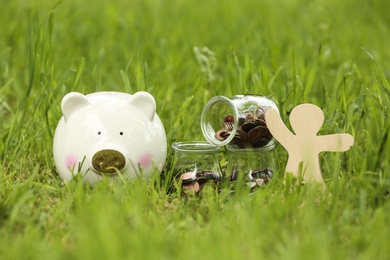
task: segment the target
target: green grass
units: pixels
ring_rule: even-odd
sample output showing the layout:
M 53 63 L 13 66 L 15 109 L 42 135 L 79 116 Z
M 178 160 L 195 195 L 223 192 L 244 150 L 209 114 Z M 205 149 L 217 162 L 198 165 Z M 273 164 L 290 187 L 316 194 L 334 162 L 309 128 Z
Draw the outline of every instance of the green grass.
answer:
M 209 0 L 191 1 L 187 0 L 83 1 L 67 0 L 61 1 L 2 1 L 0 11 L 0 152 L 2 164 L 0 171 L 0 259 L 300 259 L 388 259 L 390 255 L 390 174 L 389 106 L 390 102 L 390 33 L 389 2 L 384 0 L 343 1 L 271 0 L 258 1 L 232 0 L 225 1 Z M 56 173 L 52 157 L 52 137 L 61 114 L 60 103 L 63 96 L 70 91 L 88 92 L 111 90 L 133 93 L 139 90 L 149 91 L 156 99 L 158 112 L 165 126 L 169 145 L 176 140 L 204 140 L 200 128 L 200 114 L 205 103 L 215 95 L 231 96 L 235 94 L 254 93 L 265 95 L 277 103 L 284 121 L 288 123 L 288 112 L 298 104 L 309 102 L 322 108 L 326 118 L 321 134 L 347 132 L 355 136 L 355 145 L 347 153 L 325 153 L 321 155 L 322 171 L 328 187 L 327 192 L 321 194 L 315 185 L 296 186 L 282 183 L 282 175 L 287 157 L 285 150 L 279 145 L 275 152 L 275 177 L 266 187 L 250 194 L 243 189 L 232 195 L 226 188 L 219 193 L 209 191 L 185 201 L 175 194 L 167 194 L 167 179 L 161 180 L 157 173 L 154 179 L 112 184 L 104 181 L 93 188 L 86 187 L 76 180 L 65 186 Z M 171 174 L 173 152 L 170 148 L 165 173 Z

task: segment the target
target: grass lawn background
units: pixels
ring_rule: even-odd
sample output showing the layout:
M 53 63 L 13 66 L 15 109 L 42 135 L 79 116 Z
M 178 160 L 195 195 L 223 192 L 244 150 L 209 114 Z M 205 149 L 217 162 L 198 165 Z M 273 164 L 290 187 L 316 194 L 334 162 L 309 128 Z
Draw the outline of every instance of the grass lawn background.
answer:
M 208 0 L 193 1 L 183 0 L 161 1 L 157 0 L 67 1 L 2 1 L 0 11 L 0 151 L 2 163 L 0 171 L 0 259 L 263 259 L 386 259 L 390 257 L 389 147 L 390 47 L 390 2 L 383 0 L 342 1 L 266 0 L 260 1 L 230 0 L 226 1 Z M 350 133 L 355 137 L 355 145 L 347 153 L 323 153 L 320 158 L 323 173 L 328 189 L 322 194 L 315 185 L 285 185 L 282 180 L 287 157 L 285 150 L 279 145 L 275 152 L 275 177 L 265 188 L 249 195 L 246 189 L 238 189 L 233 197 L 227 189 L 218 194 L 210 191 L 184 202 L 177 194 L 167 194 L 167 182 L 162 182 L 158 174 L 153 180 L 139 180 L 111 185 L 103 180 L 93 189 L 76 180 L 65 186 L 56 173 L 52 156 L 52 137 L 61 114 L 60 103 L 63 96 L 70 91 L 86 93 L 111 90 L 133 93 L 140 90 L 149 91 L 156 99 L 158 113 L 165 127 L 169 146 L 175 141 L 204 140 L 200 128 L 200 114 L 206 102 L 213 96 L 252 93 L 264 95 L 275 101 L 286 124 L 290 110 L 300 103 L 309 102 L 321 107 L 325 114 L 325 123 L 319 134 Z M 164 172 L 168 176 L 172 168 L 172 152 L 171 148 Z M 227 165 L 222 153 L 221 165 Z

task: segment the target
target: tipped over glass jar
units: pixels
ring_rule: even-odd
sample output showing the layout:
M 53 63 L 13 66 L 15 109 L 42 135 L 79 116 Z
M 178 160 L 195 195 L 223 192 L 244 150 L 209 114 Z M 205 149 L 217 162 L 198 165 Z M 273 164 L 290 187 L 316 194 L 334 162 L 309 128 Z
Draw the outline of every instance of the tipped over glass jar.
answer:
M 241 179 L 247 183 L 251 188 L 264 185 L 272 177 L 274 165 L 274 157 L 273 152 L 275 145 L 275 140 L 267 127 L 265 117 L 266 112 L 270 109 L 278 109 L 275 103 L 271 100 L 263 96 L 257 95 L 236 95 L 230 98 L 222 96 L 215 96 L 208 101 L 203 110 L 201 116 L 201 128 L 204 136 L 209 143 L 218 146 L 222 146 L 226 145 L 228 156 L 227 174 L 230 181 L 235 181 Z

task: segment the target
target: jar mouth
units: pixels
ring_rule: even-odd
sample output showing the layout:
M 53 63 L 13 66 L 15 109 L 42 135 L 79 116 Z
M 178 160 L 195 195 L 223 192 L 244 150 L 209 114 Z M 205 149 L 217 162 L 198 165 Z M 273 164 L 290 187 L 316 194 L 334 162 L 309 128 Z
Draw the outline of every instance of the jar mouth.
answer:
M 220 147 L 209 143 L 210 142 L 202 141 L 190 141 L 186 142 L 176 142 L 172 144 L 172 148 L 176 151 L 189 152 L 199 153 L 200 152 L 214 152 L 218 151 Z
M 235 135 L 237 130 L 238 125 L 238 121 L 237 119 L 239 114 L 237 109 L 230 99 L 223 96 L 213 96 L 207 103 L 203 109 L 201 116 L 201 128 L 203 135 L 210 144 L 218 146 L 222 146 L 226 145 L 231 142 Z M 216 133 L 221 127 L 221 125 L 213 125 L 213 122 L 220 122 L 221 118 L 221 114 L 225 116 L 229 115 L 233 116 L 235 120 L 231 123 L 231 127 L 230 134 L 225 140 L 221 140 L 216 137 Z

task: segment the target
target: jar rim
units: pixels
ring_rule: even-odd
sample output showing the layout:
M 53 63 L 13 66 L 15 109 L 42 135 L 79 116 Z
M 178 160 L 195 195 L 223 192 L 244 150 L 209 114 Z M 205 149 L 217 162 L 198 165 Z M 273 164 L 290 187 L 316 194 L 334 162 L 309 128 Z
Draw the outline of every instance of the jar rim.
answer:
M 230 99 L 224 96 L 220 95 L 211 98 L 206 104 L 202 111 L 201 118 L 201 128 L 203 135 L 206 139 L 208 143 L 216 146 L 223 146 L 228 144 L 233 139 L 235 134 L 237 130 L 238 122 L 237 120 L 234 121 L 233 126 L 233 127 L 229 136 L 229 137 L 224 140 L 220 140 L 215 137 L 215 130 L 211 128 L 210 127 L 210 126 L 206 124 L 205 120 L 208 110 L 212 108 L 212 107 L 220 102 L 226 103 L 230 108 L 231 112 L 234 117 L 234 118 L 238 118 L 238 111 L 237 109 Z
M 191 152 L 213 152 L 218 151 L 220 147 L 218 146 L 205 141 L 183 141 L 181 142 L 175 142 L 172 144 L 172 148 L 176 151 Z

